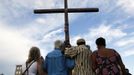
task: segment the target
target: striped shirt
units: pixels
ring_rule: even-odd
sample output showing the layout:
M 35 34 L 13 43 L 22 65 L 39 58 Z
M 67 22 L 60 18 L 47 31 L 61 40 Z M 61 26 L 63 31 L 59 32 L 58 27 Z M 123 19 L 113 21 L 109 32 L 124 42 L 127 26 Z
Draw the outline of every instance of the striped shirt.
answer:
M 65 51 L 65 55 L 75 59 L 75 66 L 73 70 L 73 75 L 94 75 L 94 73 L 91 67 L 91 63 L 92 65 L 90 57 L 92 52 L 88 47 L 85 46 L 87 45 L 79 45 L 81 46 L 70 47 L 72 48 L 67 48 Z

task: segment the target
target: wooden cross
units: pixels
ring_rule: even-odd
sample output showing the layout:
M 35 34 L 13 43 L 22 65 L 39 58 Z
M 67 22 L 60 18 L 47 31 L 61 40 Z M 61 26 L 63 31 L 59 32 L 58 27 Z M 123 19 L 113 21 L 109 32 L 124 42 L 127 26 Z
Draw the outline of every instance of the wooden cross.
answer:
M 35 9 L 34 12 L 35 14 L 39 14 L 50 13 L 64 13 L 64 16 L 65 20 L 64 18 L 65 22 L 64 28 L 65 36 L 65 40 L 66 44 L 70 44 L 69 33 L 69 26 L 68 17 L 68 13 L 72 13 L 85 12 L 97 12 L 100 10 L 97 8 L 68 8 L 67 0 L 64 0 L 64 9 Z

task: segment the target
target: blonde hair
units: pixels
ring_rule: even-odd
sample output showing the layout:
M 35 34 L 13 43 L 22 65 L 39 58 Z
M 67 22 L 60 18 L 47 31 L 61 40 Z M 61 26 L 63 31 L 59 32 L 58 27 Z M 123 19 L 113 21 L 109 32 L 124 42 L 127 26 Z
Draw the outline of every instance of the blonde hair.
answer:
M 31 50 L 30 48 L 28 58 L 26 62 L 27 63 L 29 63 L 34 60 L 38 60 L 40 58 L 41 54 L 40 53 L 40 49 L 37 47 L 31 47 Z
M 62 44 L 63 44 L 61 40 L 56 40 L 55 43 L 55 48 L 61 48 Z

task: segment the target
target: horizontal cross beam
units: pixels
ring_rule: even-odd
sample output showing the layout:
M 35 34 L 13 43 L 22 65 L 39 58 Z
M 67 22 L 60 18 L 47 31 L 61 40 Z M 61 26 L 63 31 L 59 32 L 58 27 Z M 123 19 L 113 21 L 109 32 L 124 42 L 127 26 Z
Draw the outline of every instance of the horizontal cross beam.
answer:
M 74 8 L 69 8 L 67 9 L 68 13 L 75 13 L 84 12 L 82 13 L 87 12 L 98 12 L 100 10 L 97 8 L 76 8 L 78 9 Z M 66 9 L 35 9 L 34 12 L 35 14 L 39 14 L 50 13 L 62 13 L 66 11 Z

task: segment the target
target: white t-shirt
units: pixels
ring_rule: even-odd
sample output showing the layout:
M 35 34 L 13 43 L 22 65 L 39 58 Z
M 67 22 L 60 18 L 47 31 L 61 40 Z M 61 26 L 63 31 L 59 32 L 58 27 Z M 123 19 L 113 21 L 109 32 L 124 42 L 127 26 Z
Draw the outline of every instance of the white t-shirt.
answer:
M 37 62 L 34 62 L 30 67 L 28 70 L 29 74 L 30 75 L 36 75 L 37 73 Z M 26 64 L 22 65 L 22 71 L 23 73 L 26 69 Z M 27 75 L 27 72 L 24 74 Z M 30 64 L 31 64 L 31 63 L 30 62 Z M 29 65 L 29 64 L 28 63 L 28 65 Z

